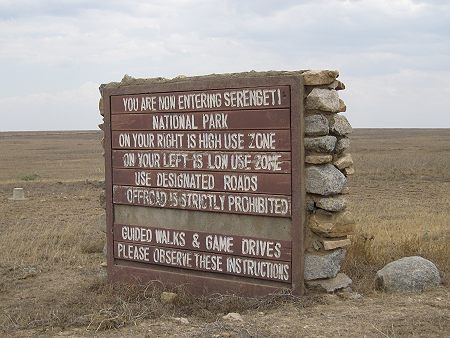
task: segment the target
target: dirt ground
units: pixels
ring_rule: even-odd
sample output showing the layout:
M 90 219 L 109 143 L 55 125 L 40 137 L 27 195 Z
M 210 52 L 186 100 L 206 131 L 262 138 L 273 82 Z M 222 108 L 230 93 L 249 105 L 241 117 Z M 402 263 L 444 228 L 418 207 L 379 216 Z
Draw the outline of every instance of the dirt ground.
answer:
M 450 130 L 356 130 L 352 137 L 352 154 L 356 164 L 356 173 L 350 180 L 350 208 L 358 220 L 358 227 L 343 270 L 354 280 L 353 289 L 357 292 L 331 295 L 309 294 L 303 297 L 281 294 L 255 299 L 245 299 L 231 295 L 212 295 L 195 299 L 180 288 L 176 304 L 161 304 L 159 296 L 165 287 L 159 284 L 133 287 L 122 285 L 112 286 L 105 283 L 102 248 L 102 235 L 97 225 L 97 218 L 102 212 L 98 197 L 102 188 L 103 165 L 99 133 L 0 133 L 0 336 L 32 337 L 36 336 L 99 337 L 313 337 L 353 336 L 382 337 L 450 337 L 450 295 L 448 285 L 450 242 Z M 419 254 L 434 261 L 442 272 L 444 282 L 441 287 L 418 294 L 385 294 L 373 290 L 374 272 L 388 262 L 401 256 Z M 25 188 L 27 201 L 10 201 L 13 187 Z M 225 320 L 221 317 L 230 311 L 242 314 L 242 321 Z

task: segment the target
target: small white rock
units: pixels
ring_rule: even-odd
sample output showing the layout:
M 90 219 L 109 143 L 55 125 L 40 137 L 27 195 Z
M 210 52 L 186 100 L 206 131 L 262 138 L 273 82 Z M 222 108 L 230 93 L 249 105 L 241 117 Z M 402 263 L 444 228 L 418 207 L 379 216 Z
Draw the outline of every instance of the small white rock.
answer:
M 240 321 L 242 322 L 243 320 L 240 314 L 239 313 L 235 313 L 231 312 L 232 313 L 228 313 L 228 314 L 223 316 L 222 318 L 228 320 Z
M 181 317 L 174 317 L 173 320 L 179 322 L 183 324 L 189 324 L 189 322 L 187 318 Z

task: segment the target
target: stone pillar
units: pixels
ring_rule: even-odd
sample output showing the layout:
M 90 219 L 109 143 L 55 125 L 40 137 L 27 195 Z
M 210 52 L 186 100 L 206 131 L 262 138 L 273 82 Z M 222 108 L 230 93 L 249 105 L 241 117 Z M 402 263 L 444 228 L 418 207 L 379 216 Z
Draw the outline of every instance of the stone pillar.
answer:
M 352 282 L 347 276 L 339 272 L 341 265 L 346 253 L 345 247 L 351 244 L 349 236 L 354 231 L 354 219 L 347 210 L 347 201 L 345 196 L 348 192 L 346 185 L 348 176 L 354 173 L 352 157 L 347 151 L 350 144 L 348 135 L 352 132 L 352 128 L 344 115 L 340 114 L 346 111 L 346 104 L 339 98 L 338 91 L 345 89 L 345 85 L 337 79 L 339 75 L 338 71 L 321 70 L 317 71 L 310 70 L 302 73 L 305 87 L 305 117 L 304 121 L 305 129 L 304 141 L 305 149 L 306 223 L 305 230 L 305 268 L 304 275 L 306 286 L 310 288 L 317 288 L 330 292 L 349 286 Z

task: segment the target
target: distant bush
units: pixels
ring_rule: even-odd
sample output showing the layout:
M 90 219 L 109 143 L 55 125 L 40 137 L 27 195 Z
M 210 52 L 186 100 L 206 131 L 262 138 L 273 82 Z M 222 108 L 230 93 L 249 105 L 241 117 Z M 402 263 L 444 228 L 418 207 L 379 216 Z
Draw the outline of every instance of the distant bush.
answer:
M 37 180 L 41 178 L 38 174 L 34 173 L 35 174 L 28 174 L 20 176 L 19 179 L 23 181 L 33 181 Z

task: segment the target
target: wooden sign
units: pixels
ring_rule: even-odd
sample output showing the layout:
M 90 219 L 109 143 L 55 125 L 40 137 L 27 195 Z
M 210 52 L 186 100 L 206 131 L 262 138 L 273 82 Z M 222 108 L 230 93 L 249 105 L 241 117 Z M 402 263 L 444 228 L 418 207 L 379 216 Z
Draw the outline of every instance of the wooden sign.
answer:
M 185 284 L 197 292 L 232 291 L 251 295 L 272 292 L 281 288 L 290 288 L 296 293 L 303 293 L 303 206 L 304 186 L 301 174 L 303 170 L 302 120 L 303 108 L 303 87 L 300 78 L 293 76 L 272 77 L 190 80 L 113 88 L 106 87 L 102 92 L 105 109 L 105 143 L 108 243 L 108 274 L 111 280 L 137 280 L 146 281 L 158 279 L 167 284 Z

